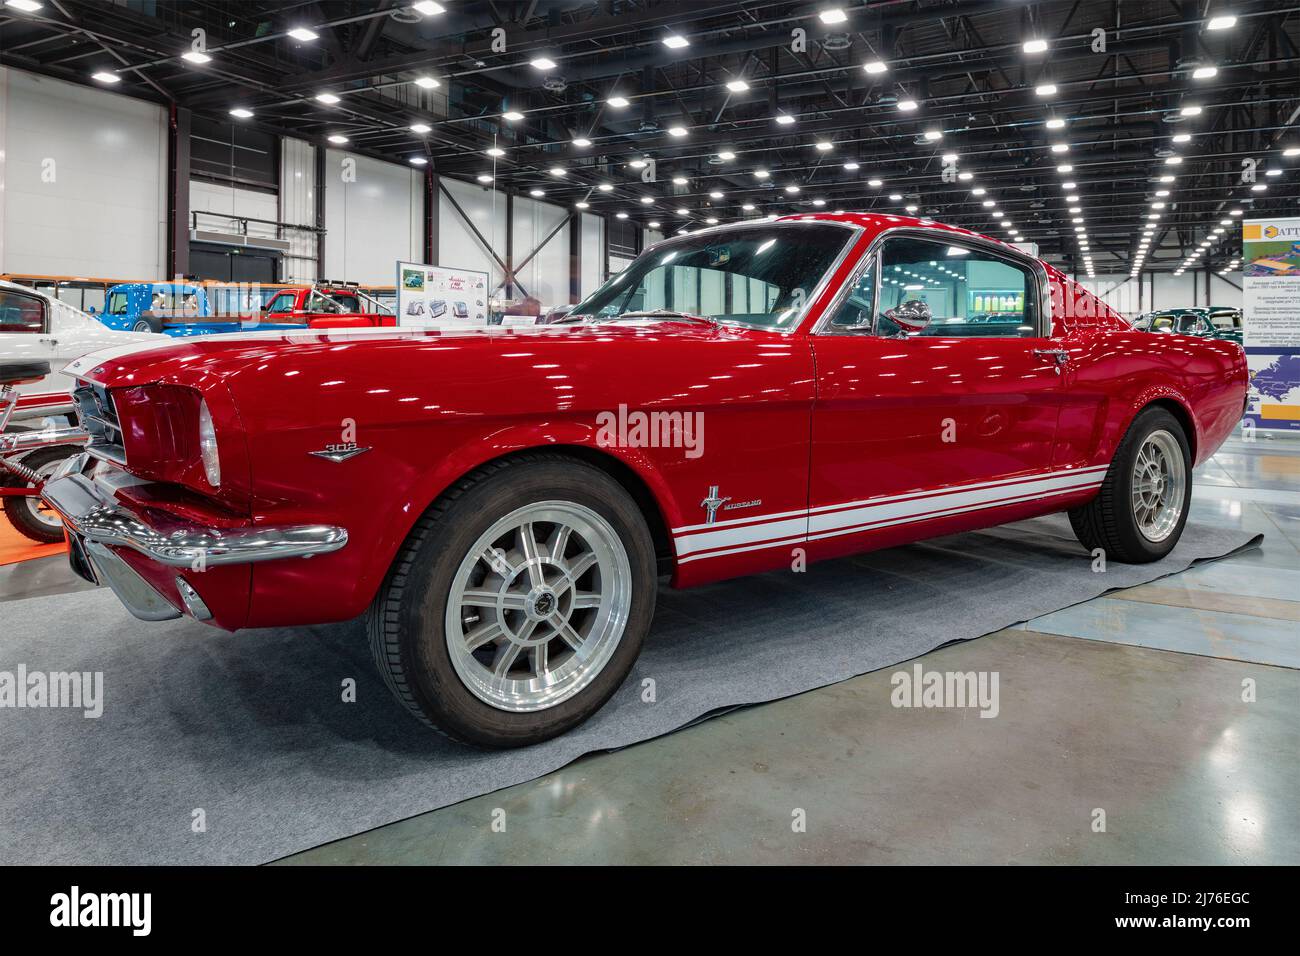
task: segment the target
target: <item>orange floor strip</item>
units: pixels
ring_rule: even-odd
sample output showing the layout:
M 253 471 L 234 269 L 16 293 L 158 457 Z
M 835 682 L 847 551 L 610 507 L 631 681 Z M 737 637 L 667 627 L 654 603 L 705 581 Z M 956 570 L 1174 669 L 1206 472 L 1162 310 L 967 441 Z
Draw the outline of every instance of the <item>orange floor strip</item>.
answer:
M 66 545 L 62 542 L 55 544 L 41 545 L 18 533 L 3 514 L 0 514 L 0 565 L 5 565 L 61 553 L 66 550 Z

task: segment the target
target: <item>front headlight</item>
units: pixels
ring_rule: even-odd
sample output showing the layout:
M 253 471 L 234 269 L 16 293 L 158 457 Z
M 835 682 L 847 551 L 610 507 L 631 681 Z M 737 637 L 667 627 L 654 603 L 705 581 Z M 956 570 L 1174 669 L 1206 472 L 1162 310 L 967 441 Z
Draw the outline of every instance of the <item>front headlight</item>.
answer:
M 205 401 L 201 401 L 199 409 L 199 442 L 201 457 L 207 481 L 213 487 L 219 487 L 221 479 L 220 463 L 215 429 L 211 414 Z

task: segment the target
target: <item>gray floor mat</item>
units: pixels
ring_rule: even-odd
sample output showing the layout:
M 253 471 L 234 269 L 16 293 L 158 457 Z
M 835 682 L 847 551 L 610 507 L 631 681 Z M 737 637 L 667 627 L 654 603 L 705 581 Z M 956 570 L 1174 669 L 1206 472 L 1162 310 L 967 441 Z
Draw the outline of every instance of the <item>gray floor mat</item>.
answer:
M 1060 515 L 814 566 L 804 573 L 777 573 L 681 592 L 662 590 L 654 628 L 630 679 L 594 719 L 561 739 L 526 750 L 490 754 L 456 746 L 422 728 L 393 702 L 375 673 L 359 625 L 243 632 L 230 636 L 187 620 L 150 625 L 135 621 L 103 590 L 0 603 L 0 671 L 102 671 L 104 714 L 95 720 L 69 709 L 0 709 L 0 744 L 6 784 L 0 792 L 0 863 L 258 863 L 546 774 L 587 752 L 621 747 L 671 731 L 713 711 L 787 696 L 916 657 L 950 641 L 970 639 L 1122 587 L 1140 584 L 1257 543 L 1258 535 L 1191 522 L 1172 556 L 1148 566 L 1111 565 L 1097 574 Z M 342 702 L 342 684 L 355 679 L 357 702 Z M 654 703 L 642 700 L 645 680 L 654 680 Z

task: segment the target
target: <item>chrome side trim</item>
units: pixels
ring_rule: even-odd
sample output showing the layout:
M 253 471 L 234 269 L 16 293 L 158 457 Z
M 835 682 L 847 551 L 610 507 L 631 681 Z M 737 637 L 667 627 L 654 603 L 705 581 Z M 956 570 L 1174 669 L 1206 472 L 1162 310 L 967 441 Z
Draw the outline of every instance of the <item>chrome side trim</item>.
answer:
M 167 529 L 150 526 L 106 495 L 86 475 L 70 474 L 45 485 L 41 496 L 62 518 L 69 529 L 80 535 L 89 543 L 129 548 L 169 567 L 184 568 L 243 564 L 290 558 L 306 558 L 339 550 L 348 543 L 347 529 L 329 525 L 275 526 L 230 531 L 180 524 Z

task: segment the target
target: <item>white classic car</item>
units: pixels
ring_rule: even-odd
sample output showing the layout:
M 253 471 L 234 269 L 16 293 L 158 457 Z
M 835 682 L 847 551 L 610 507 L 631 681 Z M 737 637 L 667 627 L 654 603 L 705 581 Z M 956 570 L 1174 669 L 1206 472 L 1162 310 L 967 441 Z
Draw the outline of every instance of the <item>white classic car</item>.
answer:
M 68 433 L 74 411 L 71 392 L 75 381 L 61 372 L 74 359 L 98 349 L 135 343 L 142 344 L 168 340 L 160 334 L 114 331 L 87 314 L 47 293 L 0 279 L 0 363 L 47 365 L 50 372 L 16 386 L 16 404 L 9 392 L 0 407 L 0 431 L 0 495 L 6 516 L 22 534 L 41 543 L 63 540 L 58 517 L 45 508 L 37 496 L 41 482 L 78 448 L 68 443 Z

